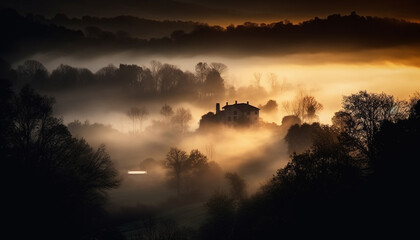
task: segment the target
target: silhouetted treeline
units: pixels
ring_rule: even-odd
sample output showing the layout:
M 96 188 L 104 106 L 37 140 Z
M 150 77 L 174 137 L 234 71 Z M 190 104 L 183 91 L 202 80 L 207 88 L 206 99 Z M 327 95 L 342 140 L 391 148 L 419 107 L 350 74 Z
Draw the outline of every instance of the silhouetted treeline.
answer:
M 418 180 L 416 172 L 419 166 L 418 142 L 420 141 L 420 99 L 413 99 L 411 107 L 408 102 L 395 100 L 391 95 L 362 92 L 343 97 L 343 109 L 335 115 L 332 126 L 315 124 L 302 126 L 296 125 L 289 129 L 289 144 L 296 144 L 300 141 L 291 141 L 290 136 L 297 135 L 310 139 L 309 148 L 300 153 L 292 153 L 290 162 L 283 168 L 278 170 L 270 182 L 266 184 L 254 195 L 242 201 L 238 207 L 234 207 L 230 198 L 216 193 L 208 202 L 212 207 L 208 209 L 208 222 L 202 230 L 203 237 L 210 235 L 212 239 L 271 239 L 280 236 L 287 238 L 320 237 L 325 238 L 370 237 L 379 238 L 392 236 L 399 237 L 408 237 L 416 233 L 417 229 L 412 218 L 418 203 Z M 223 226 L 216 224 L 223 221 Z
M 18 93 L 14 93 L 8 80 L 1 78 L 0 151 L 0 157 L 3 162 L 5 190 L 4 194 L 5 206 L 9 209 L 1 216 L 6 223 L 8 233 L 4 231 L 5 235 L 12 234 L 13 238 L 72 239 L 117 238 L 119 234 L 109 223 L 105 210 L 105 206 L 107 199 L 106 191 L 120 185 L 116 170 L 110 157 L 103 146 L 95 150 L 84 140 L 73 138 L 67 128 L 60 119 L 53 117 L 52 112 L 53 99 L 45 96 L 41 96 L 28 87 L 22 88 Z
M 215 63 L 209 64 L 200 62 L 195 73 L 180 70 L 177 66 L 161 63 L 153 60 L 150 67 L 142 67 L 137 65 L 121 64 L 117 67 L 110 65 L 102 68 L 95 73 L 85 68 L 77 68 L 67 65 L 61 65 L 55 69 L 50 73 L 40 62 L 33 60 L 27 60 L 15 70 L 7 70 L 16 75 L 15 82 L 17 87 L 28 84 L 40 90 L 48 92 L 75 90 L 87 90 L 94 91 L 94 94 L 104 90 L 116 93 L 126 97 L 143 98 L 151 98 L 155 97 L 164 98 L 201 99 L 211 99 L 223 96 L 225 91 L 224 80 L 221 76 L 222 72 L 226 67 L 223 63 Z M 11 66 L 4 63 L 6 69 Z
M 205 25 L 197 22 L 187 21 L 171 21 L 167 20 L 163 21 L 159 21 L 135 17 L 133 16 L 120 16 L 108 18 L 103 18 L 92 16 L 84 16 L 80 18 L 70 18 L 63 14 L 56 14 L 52 19 L 46 19 L 40 16 L 46 22 L 71 29 L 84 31 L 87 36 L 91 33 L 90 29 L 97 28 L 107 31 L 112 32 L 112 34 L 129 37 L 143 38 L 147 39 L 152 38 L 160 38 L 170 36 L 171 33 L 177 30 L 181 30 L 187 32 L 191 32 L 196 28 Z
M 360 16 L 355 13 L 343 16 L 337 14 L 331 15 L 324 19 L 316 18 L 297 24 L 293 24 L 289 22 L 277 22 L 269 24 L 260 24 L 248 22 L 235 26 L 231 25 L 225 28 L 218 26 L 210 26 L 204 25 L 188 33 L 182 30 L 173 31 L 169 37 L 153 38 L 149 40 L 136 38 L 124 33 L 114 33 L 95 26 L 87 27 L 84 32 L 72 30 L 45 22 L 42 17 L 31 15 L 23 16 L 11 9 L 2 9 L 0 16 L 0 25 L 6 34 L 1 47 L 2 57 L 9 61 L 13 62 L 38 53 L 54 53 L 60 55 L 95 56 L 128 50 L 141 54 L 187 55 L 208 54 L 217 54 L 226 56 L 239 55 L 264 55 L 315 52 L 345 52 L 353 50 L 387 48 L 403 46 L 401 45 L 419 48 L 420 30 L 420 24 L 396 19 Z

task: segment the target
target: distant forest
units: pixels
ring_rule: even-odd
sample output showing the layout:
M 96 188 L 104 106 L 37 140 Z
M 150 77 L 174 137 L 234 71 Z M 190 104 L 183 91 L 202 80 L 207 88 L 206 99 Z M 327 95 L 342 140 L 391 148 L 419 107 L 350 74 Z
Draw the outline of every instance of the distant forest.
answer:
M 117 67 L 110 65 L 102 68 L 95 73 L 85 68 L 75 68 L 71 66 L 62 64 L 50 73 L 40 62 L 33 60 L 28 60 L 14 70 L 10 66 L 7 62 L 1 62 L 2 67 L 10 77 L 17 88 L 21 87 L 28 84 L 34 88 L 44 92 L 57 92 L 78 90 L 91 91 L 111 90 L 119 96 L 123 96 L 131 98 L 146 99 L 161 98 L 159 99 L 182 97 L 182 99 L 216 99 L 224 95 L 225 89 L 224 79 L 220 76 L 227 67 L 222 63 L 211 63 L 209 64 L 201 62 L 195 66 L 195 73 L 180 70 L 177 66 L 166 64 L 156 61 L 152 61 L 150 67 L 143 67 L 135 65 L 121 64 Z
M 262 185 L 257 193 L 249 196 L 246 190 L 246 182 L 237 173 L 226 173 L 224 177 L 229 191 L 215 191 L 205 203 L 205 219 L 198 229 L 189 229 L 169 220 L 165 221 L 156 219 L 155 215 L 158 210 L 152 207 L 139 206 L 116 215 L 108 215 L 105 209 L 107 198 L 106 191 L 118 187 L 120 183 L 118 173 L 104 146 L 94 150 L 85 140 L 74 138 L 61 120 L 52 116 L 52 99 L 38 94 L 27 86 L 15 93 L 7 80 L 1 79 L 0 153 L 8 170 L 4 177 L 14 180 L 7 187 L 7 206 L 14 210 L 12 215 L 5 215 L 8 221 L 21 223 L 12 225 L 12 231 L 16 232 L 20 227 L 28 231 L 19 235 L 56 239 L 58 235 L 63 239 L 125 239 L 117 227 L 136 220 L 135 234 L 129 239 L 154 239 L 155 235 L 167 239 L 269 239 L 279 234 L 287 238 L 316 237 L 333 238 L 337 236 L 358 237 L 362 236 L 383 237 L 390 235 L 408 237 L 415 232 L 416 224 L 412 217 L 418 203 L 418 143 L 420 139 L 420 94 L 416 95 L 410 102 L 395 100 L 392 95 L 370 93 L 363 91 L 343 97 L 343 108 L 333 116 L 333 125 L 307 124 L 294 124 L 287 132 L 285 139 L 288 144 L 291 155 L 287 165 L 277 170 L 272 179 Z M 177 192 L 176 198 L 167 200 L 172 208 L 194 203 L 196 196 L 214 183 L 221 183 L 223 178 L 222 170 L 205 155 L 197 150 L 192 150 L 189 154 L 181 149 L 171 148 L 161 163 L 148 159 L 144 160 L 141 166 L 148 169 L 162 165 L 166 171 L 171 188 Z
M 88 16 L 82 19 L 69 19 L 61 14 L 50 20 L 40 16 L 29 15 L 24 16 L 12 9 L 0 9 L 0 26 L 4 33 L 3 43 L 0 47 L 1 53 L 0 57 L 12 63 L 25 59 L 37 53 L 48 53 L 60 56 L 102 56 L 106 54 L 120 52 L 128 50 L 140 55 L 157 54 L 168 56 L 188 56 L 200 54 L 226 56 L 261 56 L 284 55 L 311 51 L 321 53 L 332 53 L 344 51 L 384 49 L 403 46 L 419 47 L 420 31 L 420 24 L 396 19 L 362 16 L 355 13 L 348 15 L 333 14 L 324 19 L 316 18 L 296 24 L 286 21 L 259 24 L 250 22 L 235 26 L 231 25 L 225 27 L 191 23 L 157 22 L 143 22 L 139 19 L 124 17 L 106 20 Z M 134 22 L 148 25 L 147 29 L 157 24 L 161 28 L 166 28 L 168 32 L 174 29 L 169 35 L 153 38 L 140 37 L 137 29 L 127 29 L 123 22 L 129 23 Z M 151 30 L 147 33 L 142 33 L 143 36 L 155 34 Z M 105 28 L 104 23 L 110 23 Z M 128 34 L 133 31 L 134 35 Z

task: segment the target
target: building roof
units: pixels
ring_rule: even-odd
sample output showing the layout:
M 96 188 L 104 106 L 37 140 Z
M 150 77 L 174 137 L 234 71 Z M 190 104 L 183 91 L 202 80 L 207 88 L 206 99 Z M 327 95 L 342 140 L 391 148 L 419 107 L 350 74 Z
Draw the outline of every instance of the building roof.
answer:
M 260 110 L 259 109 L 259 108 L 253 106 L 246 103 L 237 103 L 239 104 L 226 105 L 222 107 L 223 109 L 227 110 L 229 108 L 234 107 L 243 112 L 250 111 Z

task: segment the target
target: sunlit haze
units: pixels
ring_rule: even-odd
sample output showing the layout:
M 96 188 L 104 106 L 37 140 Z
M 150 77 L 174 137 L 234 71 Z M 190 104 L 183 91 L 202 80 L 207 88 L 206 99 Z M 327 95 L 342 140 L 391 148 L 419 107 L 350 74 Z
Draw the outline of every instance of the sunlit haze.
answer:
M 89 1 L 25 0 L 1 0 L 0 5 L 0 155 L 5 171 L 5 205 L 13 214 L 2 217 L 7 231 L 3 235 L 24 239 L 207 240 L 321 239 L 366 238 L 379 239 L 392 236 L 408 240 L 417 234 L 416 218 L 420 135 L 420 5 L 418 0 L 357 0 L 347 1 L 325 0 L 241 0 L 93 0 Z

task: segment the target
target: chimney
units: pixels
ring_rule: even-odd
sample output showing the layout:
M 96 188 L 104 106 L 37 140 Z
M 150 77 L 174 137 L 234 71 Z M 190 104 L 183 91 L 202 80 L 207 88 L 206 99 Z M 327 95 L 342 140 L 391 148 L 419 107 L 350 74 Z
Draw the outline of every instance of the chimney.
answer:
M 235 100 L 235 104 L 237 104 L 237 100 Z
M 218 103 L 216 103 L 216 113 L 217 115 L 220 111 L 220 104 Z
M 228 104 L 228 102 L 226 102 L 226 107 Z
M 249 105 L 249 101 L 247 101 L 247 105 Z

